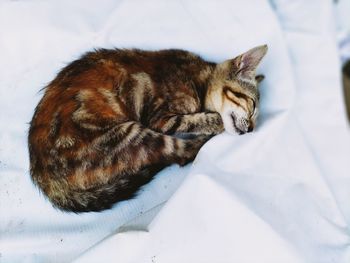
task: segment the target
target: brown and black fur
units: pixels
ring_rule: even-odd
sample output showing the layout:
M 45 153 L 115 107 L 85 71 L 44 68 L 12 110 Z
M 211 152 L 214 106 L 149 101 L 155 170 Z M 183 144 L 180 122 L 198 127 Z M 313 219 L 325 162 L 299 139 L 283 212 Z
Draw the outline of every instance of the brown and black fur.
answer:
M 100 49 L 84 55 L 64 68 L 45 89 L 45 93 L 37 107 L 30 125 L 29 136 L 30 170 L 32 178 L 54 205 L 60 209 L 78 212 L 85 211 L 98 211 L 109 208 L 118 201 L 131 198 L 139 187 L 150 181 L 157 172 L 169 165 L 175 163 L 183 165 L 193 160 L 201 147 L 210 137 L 223 131 L 223 123 L 219 113 L 212 106 L 206 106 L 206 98 L 209 84 L 216 69 L 217 64 L 205 61 L 192 53 L 180 50 L 144 51 L 138 50 Z M 186 138 L 186 134 L 193 135 Z

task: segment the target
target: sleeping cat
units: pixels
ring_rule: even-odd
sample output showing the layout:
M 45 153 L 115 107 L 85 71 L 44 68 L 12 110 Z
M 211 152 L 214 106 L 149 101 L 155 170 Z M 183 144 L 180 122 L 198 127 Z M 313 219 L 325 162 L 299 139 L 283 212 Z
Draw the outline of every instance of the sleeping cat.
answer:
M 256 76 L 256 68 L 267 51 L 267 46 L 263 45 L 252 49 L 243 54 L 219 64 L 205 61 L 195 54 L 181 50 L 142 51 L 138 50 L 100 49 L 86 54 L 63 69 L 45 89 L 45 94 L 36 108 L 30 127 L 29 134 L 30 171 L 33 180 L 56 207 L 65 210 L 78 212 L 87 211 L 98 211 L 109 208 L 118 201 L 131 198 L 140 187 L 151 180 L 156 173 L 165 167 L 174 163 L 184 165 L 193 160 L 201 147 L 211 137 L 224 131 L 236 134 L 243 134 L 253 130 L 258 112 L 258 92 L 257 85 L 263 76 Z

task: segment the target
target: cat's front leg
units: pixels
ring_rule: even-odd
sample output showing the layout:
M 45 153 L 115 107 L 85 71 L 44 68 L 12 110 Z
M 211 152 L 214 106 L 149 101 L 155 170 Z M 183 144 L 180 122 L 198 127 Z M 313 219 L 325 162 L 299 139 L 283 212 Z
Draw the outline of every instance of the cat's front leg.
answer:
M 213 112 L 208 113 L 206 112 L 196 113 L 183 115 L 165 114 L 160 118 L 155 121 L 150 123 L 150 127 L 165 134 L 174 135 L 184 134 L 197 135 L 215 135 L 223 132 L 224 130 L 223 122 L 219 113 Z

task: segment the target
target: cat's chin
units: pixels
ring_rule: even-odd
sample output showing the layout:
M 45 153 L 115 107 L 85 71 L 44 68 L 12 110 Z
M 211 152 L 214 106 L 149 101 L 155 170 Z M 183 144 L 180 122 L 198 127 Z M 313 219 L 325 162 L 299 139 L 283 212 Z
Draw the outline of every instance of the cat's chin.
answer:
M 235 127 L 229 127 L 231 126 L 227 127 L 225 125 L 225 132 L 226 132 L 231 135 L 237 136 L 245 134 L 244 133 L 244 132 L 236 130 Z
M 235 136 L 244 134 L 245 132 L 242 131 L 237 129 L 233 123 L 232 120 L 231 115 L 227 115 L 227 114 L 222 117 L 224 126 L 225 132 L 229 133 L 231 135 L 235 135 Z

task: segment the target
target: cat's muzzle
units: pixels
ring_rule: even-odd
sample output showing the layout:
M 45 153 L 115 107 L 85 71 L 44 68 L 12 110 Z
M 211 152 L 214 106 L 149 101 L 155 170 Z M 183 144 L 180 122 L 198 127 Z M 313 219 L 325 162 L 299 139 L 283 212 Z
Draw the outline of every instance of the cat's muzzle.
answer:
M 240 135 L 247 133 L 252 132 L 254 128 L 250 121 L 243 119 L 237 119 L 234 114 L 231 114 L 232 122 L 234 128 L 236 132 Z

